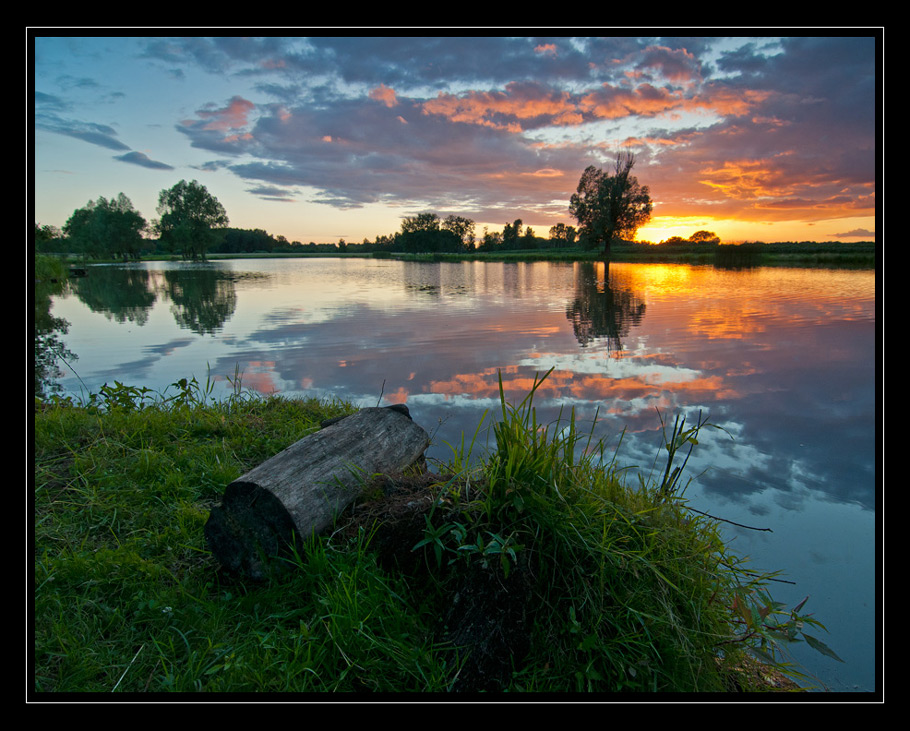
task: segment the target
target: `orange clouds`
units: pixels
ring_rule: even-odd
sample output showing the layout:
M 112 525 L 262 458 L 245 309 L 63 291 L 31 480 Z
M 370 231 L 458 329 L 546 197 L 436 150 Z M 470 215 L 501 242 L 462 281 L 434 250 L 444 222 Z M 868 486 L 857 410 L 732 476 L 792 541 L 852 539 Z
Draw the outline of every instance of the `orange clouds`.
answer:
M 703 87 L 700 92 L 691 94 L 679 89 L 660 87 L 646 81 L 633 86 L 604 84 L 597 90 L 578 96 L 566 91 L 556 91 L 531 83 L 509 83 L 502 92 L 476 91 L 458 95 L 440 92 L 437 97 L 422 103 L 423 114 L 442 116 L 451 121 L 486 126 L 515 133 L 522 132 L 527 122 L 557 126 L 576 126 L 596 119 L 618 119 L 636 116 L 648 117 L 685 112 L 710 113 L 722 116 L 743 116 L 768 98 L 771 93 L 748 90 L 731 90 L 710 86 Z M 369 95 L 390 105 L 395 96 L 392 90 L 381 87 Z M 678 68 L 674 73 L 682 77 L 687 73 Z
M 255 108 L 249 100 L 263 98 L 261 88 L 206 107 L 182 130 L 196 147 L 224 154 L 244 153 L 254 159 L 231 167 L 234 174 L 280 186 L 292 183 L 320 190 L 320 202 L 344 210 L 385 203 L 458 212 L 480 223 L 496 225 L 501 210 L 543 234 L 554 222 L 566 223 L 568 202 L 587 163 L 607 164 L 621 148 L 635 152 L 637 178 L 651 189 L 655 222 L 681 217 L 711 219 L 709 226 L 726 241 L 830 238 L 850 229 L 874 230 L 874 132 L 870 126 L 867 56 L 866 43 L 831 40 L 805 49 L 799 39 L 789 39 L 767 57 L 747 41 L 699 39 L 524 39 L 485 39 L 477 49 L 465 38 L 450 45 L 445 39 L 380 40 L 325 57 L 354 64 L 337 78 L 359 79 L 366 91 L 352 96 L 348 88 L 332 104 L 331 81 L 324 81 L 325 102 L 314 106 L 304 94 L 296 101 L 287 96 Z M 689 236 L 694 230 L 641 236 L 657 242 L 671 235 Z M 355 237 L 373 238 L 383 232 L 365 226 Z M 471 86 L 494 66 L 496 71 L 483 86 Z M 823 222 L 831 231 L 811 230 Z M 731 222 L 723 231 L 713 221 Z M 792 45 L 793 57 L 782 51 Z
M 585 95 L 579 102 L 578 107 L 587 114 L 600 119 L 616 119 L 636 115 L 652 116 L 670 111 L 682 107 L 685 99 L 681 92 L 674 92 L 656 87 L 648 83 L 644 83 L 635 88 L 620 88 L 605 83 L 600 90 Z
M 710 401 L 721 398 L 736 398 L 736 392 L 724 385 L 723 378 L 717 375 L 671 381 L 665 381 L 644 376 L 613 378 L 596 374 L 575 373 L 569 370 L 554 370 L 536 390 L 537 398 L 565 399 L 569 397 L 582 402 L 603 402 L 604 412 L 627 411 L 629 402 L 664 398 L 665 394 L 685 392 L 697 400 Z M 429 392 L 450 397 L 463 397 L 499 400 L 499 374 L 498 369 L 486 369 L 477 373 L 454 374 L 450 379 L 429 383 Z M 508 402 L 523 398 L 534 386 L 534 377 L 516 373 L 514 366 L 510 369 L 504 369 L 501 375 L 503 391 Z
M 551 56 L 557 56 L 557 50 L 556 45 L 552 43 L 538 45 L 534 48 L 534 52 L 539 54 Z
M 369 98 L 382 103 L 389 108 L 396 106 L 398 103 L 396 94 L 394 90 L 380 83 L 380 86 L 373 89 L 369 93 Z
M 598 90 L 582 97 L 578 104 L 579 109 L 596 118 L 615 119 L 638 115 L 651 116 L 666 114 L 678 114 L 682 112 L 711 113 L 720 116 L 742 116 L 769 97 L 771 93 L 748 90 L 732 90 L 709 86 L 703 88 L 701 92 L 690 95 L 680 91 L 657 87 L 649 83 L 643 83 L 633 88 L 619 87 L 606 83 Z
M 724 161 L 719 167 L 702 169 L 701 173 L 705 176 L 698 182 L 722 193 L 725 197 L 737 199 L 752 199 L 762 197 L 778 196 L 787 193 L 776 180 L 766 161 L 750 160 L 740 160 L 738 161 Z
M 253 103 L 236 95 L 230 101 L 226 107 L 210 111 L 204 110 L 197 112 L 199 117 L 211 120 L 202 127 L 206 130 L 223 131 L 238 129 L 247 125 L 249 113 L 256 107 Z
M 470 92 L 461 96 L 440 92 L 436 98 L 429 100 L 422 105 L 423 113 L 443 116 L 452 121 L 488 126 L 519 133 L 522 129 L 520 121 L 545 117 L 551 125 L 573 125 L 581 123 L 583 119 L 569 93 L 545 91 L 534 85 L 507 84 L 504 92 Z

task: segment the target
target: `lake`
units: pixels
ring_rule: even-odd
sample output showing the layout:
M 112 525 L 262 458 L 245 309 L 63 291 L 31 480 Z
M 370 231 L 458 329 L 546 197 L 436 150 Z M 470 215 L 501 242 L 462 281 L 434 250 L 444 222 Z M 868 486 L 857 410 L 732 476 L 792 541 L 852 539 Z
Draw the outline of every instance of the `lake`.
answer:
M 507 398 L 517 404 L 539 376 L 553 369 L 534 398 L 542 421 L 574 408 L 578 420 L 594 429 L 617 454 L 616 461 L 648 474 L 658 453 L 661 423 L 683 413 L 691 423 L 701 414 L 723 429 L 704 429 L 689 464 L 690 483 L 685 494 L 692 507 L 744 526 L 771 528 L 770 532 L 722 524 L 734 550 L 760 569 L 779 569 L 790 583 L 771 584 L 775 598 L 792 606 L 808 595 L 806 608 L 829 628 L 819 636 L 846 661 L 842 664 L 799 645 L 792 656 L 832 691 L 874 691 L 880 666 L 878 510 L 884 496 L 878 461 L 876 282 L 874 271 L 775 268 L 731 269 L 671 264 L 428 262 L 330 257 L 325 259 L 275 259 L 95 266 L 52 300 L 52 315 L 70 323 L 58 340 L 77 358 L 58 382 L 65 392 L 79 396 L 114 381 L 164 391 L 179 378 L 214 379 L 216 396 L 229 393 L 236 373 L 244 388 L 263 393 L 346 399 L 360 406 L 406 402 L 414 419 L 434 437 L 428 456 L 445 460 L 463 432 L 470 439 L 486 409 L 495 418 L 501 377 Z

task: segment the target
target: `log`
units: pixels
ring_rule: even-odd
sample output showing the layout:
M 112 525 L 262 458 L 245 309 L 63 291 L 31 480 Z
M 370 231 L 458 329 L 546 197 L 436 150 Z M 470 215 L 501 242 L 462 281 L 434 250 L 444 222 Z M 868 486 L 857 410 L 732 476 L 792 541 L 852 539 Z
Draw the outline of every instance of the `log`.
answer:
M 412 420 L 405 405 L 366 408 L 332 423 L 293 444 L 228 485 L 220 506 L 213 507 L 204 528 L 205 537 L 214 555 L 228 571 L 259 579 L 265 578 L 272 558 L 285 554 L 291 545 L 301 546 L 304 539 L 331 527 L 337 516 L 357 498 L 365 482 L 371 475 L 402 471 L 422 459 L 429 442 L 428 433 Z

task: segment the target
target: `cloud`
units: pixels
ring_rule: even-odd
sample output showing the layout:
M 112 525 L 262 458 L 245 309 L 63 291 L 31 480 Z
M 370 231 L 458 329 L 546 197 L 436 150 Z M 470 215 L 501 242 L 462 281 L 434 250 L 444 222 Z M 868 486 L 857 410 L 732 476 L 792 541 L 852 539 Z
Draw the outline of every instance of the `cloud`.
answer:
M 640 59 L 634 64 L 637 71 L 655 72 L 660 77 L 675 82 L 694 82 L 701 77 L 700 64 L 694 54 L 690 52 L 685 48 L 670 48 L 666 46 L 649 46 L 640 55 Z
M 319 197 L 333 205 L 418 200 L 464 206 L 538 209 L 561 197 L 566 202 L 585 164 L 607 161 L 622 144 L 638 145 L 639 177 L 668 210 L 692 211 L 694 201 L 704 201 L 712 213 L 761 217 L 828 216 L 838 211 L 871 211 L 874 203 L 875 130 L 874 121 L 875 77 L 874 42 L 867 38 L 755 40 L 708 60 L 709 39 L 405 39 L 372 38 L 342 45 L 333 39 L 310 39 L 307 51 L 287 59 L 286 68 L 298 63 L 348 82 L 380 82 L 359 92 L 326 82 L 318 106 L 299 98 L 280 128 L 273 113 L 247 128 L 250 136 L 232 149 L 258 155 L 263 163 L 231 168 L 241 175 L 275 172 L 322 191 Z M 549 144 L 537 135 L 562 130 L 563 144 Z M 532 174 L 542 168 L 560 171 L 543 185 Z M 589 143 L 603 124 L 613 143 Z M 193 144 L 219 146 L 199 134 Z M 622 133 L 627 125 L 635 125 L 640 134 Z
M 68 104 L 59 96 L 36 91 L 34 94 L 35 105 L 36 109 L 63 111 L 68 108 Z
M 123 155 L 115 156 L 115 159 L 125 162 L 152 169 L 163 170 L 174 170 L 173 166 L 150 159 L 146 154 L 137 151 L 133 151 Z
M 181 86 L 202 74 L 212 75 L 193 116 L 173 121 L 190 146 L 213 155 L 207 167 L 228 170 L 251 185 L 246 190 L 269 199 L 306 199 L 343 209 L 378 203 L 412 209 L 435 208 L 473 217 L 566 219 L 569 197 L 586 165 L 607 166 L 620 148 L 636 152 L 638 181 L 649 186 L 662 215 L 706 215 L 774 220 L 801 217 L 817 219 L 873 212 L 875 189 L 876 46 L 874 37 L 819 38 L 377 37 L 326 37 L 149 38 L 140 53 L 144 59 L 182 77 Z M 65 119 L 68 95 L 36 94 L 36 126 L 112 149 L 128 150 L 111 126 Z M 137 164 L 153 164 L 133 154 L 117 158 Z
M 514 82 L 506 85 L 504 91 L 472 91 L 459 95 L 440 92 L 435 99 L 428 100 L 422 104 L 423 113 L 443 116 L 453 122 L 488 126 L 516 133 L 529 128 L 549 126 L 577 125 L 584 121 L 577 102 L 565 91 L 549 89 L 532 82 Z
M 832 234 L 835 238 L 851 238 L 862 237 L 870 239 L 875 239 L 875 232 L 867 229 L 853 229 L 853 230 Z
M 279 186 L 257 186 L 248 188 L 248 192 L 264 200 L 270 201 L 287 202 L 293 202 L 296 198 L 286 189 Z
M 51 114 L 36 114 L 35 124 L 36 128 L 81 140 L 87 143 L 114 150 L 130 150 L 129 146 L 120 141 L 115 130 L 108 125 L 64 119 Z
M 271 185 L 304 186 L 317 190 L 312 200 L 341 208 L 355 207 L 377 202 L 442 208 L 446 210 L 476 209 L 492 199 L 505 206 L 537 206 L 543 191 L 546 202 L 550 199 L 554 179 L 558 180 L 566 164 L 558 159 L 564 152 L 530 148 L 521 138 L 499 128 L 452 123 L 445 115 L 425 114 L 421 101 L 397 96 L 395 109 L 366 99 L 346 101 L 321 110 L 310 107 L 286 108 L 283 117 L 273 112 L 262 113 L 251 129 L 250 147 L 237 143 L 237 152 L 254 149 L 258 160 L 233 163 L 231 170 L 240 177 Z M 182 127 L 194 145 L 223 152 L 225 145 L 215 142 L 198 128 Z M 583 162 L 576 153 L 573 168 Z
M 397 99 L 394 90 L 382 84 L 369 92 L 369 97 L 374 100 L 382 103 L 391 108 L 397 105 Z
M 224 107 L 203 109 L 196 112 L 203 122 L 202 129 L 223 132 L 244 128 L 247 124 L 250 112 L 256 107 L 253 103 L 239 96 L 234 96 Z

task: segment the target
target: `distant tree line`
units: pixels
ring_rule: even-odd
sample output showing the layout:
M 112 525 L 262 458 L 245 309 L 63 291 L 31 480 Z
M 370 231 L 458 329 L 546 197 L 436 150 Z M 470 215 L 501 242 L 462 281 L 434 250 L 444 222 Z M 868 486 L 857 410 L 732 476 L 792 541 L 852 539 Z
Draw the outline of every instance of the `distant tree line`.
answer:
M 193 260 L 204 259 L 207 253 L 231 254 L 250 253 L 432 253 L 499 252 L 541 249 L 601 249 L 606 258 L 613 243 L 630 245 L 639 227 L 648 221 L 652 207 L 648 186 L 641 186 L 631 173 L 635 157 L 627 153 L 618 155 L 612 174 L 590 166 L 582 174 L 576 193 L 570 199 L 569 212 L 578 221 L 578 228 L 560 222 L 549 229 L 548 238 L 540 237 L 520 219 L 505 223 L 501 231 L 490 231 L 486 226 L 478 236 L 475 222 L 466 217 L 425 212 L 403 218 L 399 231 L 357 244 L 340 239 L 337 243 L 291 242 L 281 235 L 274 236 L 261 229 L 231 228 L 224 206 L 199 183 L 182 181 L 160 192 L 157 210 L 160 218 L 147 223 L 122 192 L 110 200 L 101 197 L 76 210 L 61 230 L 35 223 L 34 246 L 35 253 L 73 253 L 92 258 L 135 260 L 146 254 L 170 254 Z M 720 238 L 711 231 L 698 230 L 686 239 L 674 235 L 658 245 L 720 245 Z
M 228 223 L 225 207 L 197 181 L 182 181 L 160 192 L 157 210 L 160 218 L 150 223 L 136 211 L 128 197 L 122 193 L 109 200 L 101 197 L 74 211 L 61 231 L 35 223 L 34 246 L 36 253 L 70 253 L 89 258 L 121 258 L 125 260 L 138 260 L 142 254 L 163 252 L 180 255 L 188 260 L 204 259 L 207 251 L 219 241 Z
M 592 168 L 586 170 L 579 185 L 580 193 L 573 197 L 573 212 L 582 224 L 580 230 L 561 222 L 550 228 L 548 238 L 540 237 L 520 219 L 505 223 L 501 231 L 491 231 L 486 226 L 478 236 L 474 220 L 453 214 L 443 217 L 434 212 L 423 212 L 403 218 L 399 231 L 357 244 L 344 241 L 326 244 L 291 242 L 281 235 L 275 236 L 262 229 L 231 228 L 225 208 L 202 184 L 183 180 L 159 194 L 157 210 L 159 218 L 150 222 L 141 216 L 127 196 L 121 193 L 109 200 L 101 197 L 74 211 L 61 231 L 35 223 L 35 251 L 43 253 L 75 253 L 87 258 L 137 260 L 143 255 L 170 254 L 193 260 L 205 259 L 207 254 L 302 253 L 440 253 L 491 252 L 580 247 L 588 249 L 605 246 L 606 236 L 612 242 L 615 232 L 629 232 L 635 227 L 627 223 L 610 224 L 599 221 L 597 207 L 615 193 L 617 175 L 626 187 L 638 185 L 628 174 L 632 158 L 624 158 L 625 167 L 610 176 Z M 686 240 L 675 237 L 665 243 L 710 243 L 720 241 L 712 232 L 699 231 Z
M 403 219 L 399 231 L 357 244 L 340 241 L 336 244 L 303 244 L 272 235 L 261 229 L 228 228 L 229 219 L 222 204 L 200 183 L 183 181 L 159 193 L 157 211 L 159 218 L 148 223 L 122 192 L 110 201 L 102 197 L 75 211 L 59 233 L 36 226 L 35 251 L 78 253 L 85 257 L 137 259 L 144 253 L 166 253 L 193 260 L 205 259 L 207 253 L 237 254 L 249 253 L 345 251 L 350 252 L 455 253 L 476 251 L 490 252 L 580 246 L 587 248 L 603 246 L 606 253 L 613 238 L 621 234 L 632 234 L 651 211 L 647 190 L 628 174 L 634 161 L 631 156 L 619 157 L 613 176 L 588 167 L 571 202 L 570 211 L 579 221 L 580 230 L 560 223 L 550 229 L 548 240 L 538 236 L 519 219 L 505 223 L 501 232 L 486 229 L 478 238 L 474 220 L 453 214 L 442 218 L 435 212 L 423 212 Z
M 720 238 L 714 232 L 703 230 L 699 230 L 694 233 L 687 239 L 677 236 L 673 236 L 659 243 L 662 245 L 670 245 L 668 246 L 695 244 L 702 244 L 713 245 L 720 244 Z

